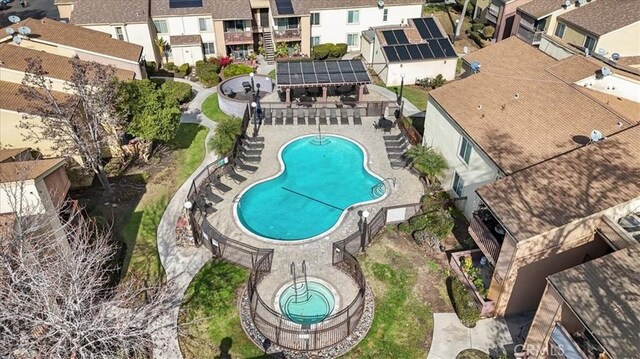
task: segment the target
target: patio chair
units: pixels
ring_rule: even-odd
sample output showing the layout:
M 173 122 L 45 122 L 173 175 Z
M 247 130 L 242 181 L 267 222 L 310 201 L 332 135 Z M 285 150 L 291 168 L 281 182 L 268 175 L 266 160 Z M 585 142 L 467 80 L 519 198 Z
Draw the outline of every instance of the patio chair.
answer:
M 285 111 L 285 125 L 292 125 L 294 124 L 293 109 L 291 108 L 287 108 Z
M 360 109 L 355 107 L 353 115 L 353 119 L 354 125 L 362 125 L 362 123 Z
M 318 110 L 318 123 L 321 125 L 327 125 L 326 110 L 325 108 L 321 108 L 319 109 Z
M 390 161 L 401 161 L 405 159 L 406 159 L 405 152 L 401 152 L 403 153 L 388 153 L 387 156 Z
M 242 152 L 239 152 L 236 157 L 243 161 L 253 163 L 259 163 L 261 160 L 261 156 L 253 154 L 249 155 Z
M 308 121 L 307 121 L 309 125 L 316 125 L 316 117 L 317 109 L 315 108 L 310 108 L 308 111 Z
M 403 136 L 402 137 L 400 140 L 396 141 L 385 141 L 385 146 L 387 149 L 392 148 L 406 147 L 406 146 L 408 143 L 407 139 Z
M 407 158 L 402 158 L 398 160 L 390 160 L 390 165 L 392 168 L 393 169 L 401 169 L 405 168 L 411 164 L 411 160 Z
M 264 125 L 273 125 L 272 112 L 270 108 L 266 108 L 268 109 L 264 109 L 263 116 L 264 116 L 263 121 L 262 121 Z
M 262 136 L 250 136 L 244 135 L 243 138 L 244 141 L 253 145 L 256 144 L 263 144 L 265 138 Z
M 334 108 L 330 108 L 329 111 L 329 123 L 332 125 L 336 125 L 338 124 L 338 120 L 336 114 L 336 109 Z
M 208 215 L 214 213 L 218 210 L 214 208 L 212 204 L 208 203 L 205 198 L 203 194 L 202 196 L 196 196 L 194 200 L 196 207 L 197 208 L 203 210 L 207 216 Z
M 244 163 L 239 159 L 236 159 L 234 162 L 235 168 L 240 169 L 238 170 L 245 171 L 251 173 L 253 173 L 258 170 L 258 166 L 248 165 Z
M 394 154 L 401 153 L 405 153 L 408 148 L 408 144 L 407 143 L 403 143 L 403 144 L 397 147 L 386 147 L 386 150 L 388 154 Z
M 346 108 L 342 108 L 340 111 L 340 123 L 343 125 L 349 125 L 349 119 L 348 112 Z
M 211 185 L 217 190 L 221 193 L 226 193 L 232 190 L 232 188 L 221 182 L 219 178 L 215 181 L 211 182 Z
M 247 149 L 252 150 L 260 150 L 264 149 L 264 143 L 259 142 L 257 141 L 253 142 L 247 138 L 246 137 L 242 139 L 242 146 Z
M 218 196 L 214 193 L 213 192 L 213 188 L 208 186 L 203 190 L 203 194 L 206 200 L 212 203 L 216 204 L 220 203 L 224 200 L 223 198 Z
M 304 125 L 306 124 L 307 112 L 309 110 L 305 109 L 303 110 L 297 110 L 297 124 L 300 125 Z
M 232 179 L 235 183 L 239 184 L 247 180 L 247 178 L 241 175 L 239 175 L 233 168 L 225 175 L 229 178 Z
M 274 109 L 275 114 L 274 118 L 275 116 L 274 124 L 277 125 L 283 125 L 283 113 L 282 109 Z
M 401 132 L 396 135 L 387 135 L 383 136 L 384 141 L 387 142 L 397 142 L 403 138 L 404 138 L 404 134 Z

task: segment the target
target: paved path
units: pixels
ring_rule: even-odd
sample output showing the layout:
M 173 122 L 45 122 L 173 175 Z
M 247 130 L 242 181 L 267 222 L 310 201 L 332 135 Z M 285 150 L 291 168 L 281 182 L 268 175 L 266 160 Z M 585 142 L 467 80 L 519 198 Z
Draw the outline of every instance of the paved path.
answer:
M 157 234 L 157 245 L 160 258 L 166 274 L 167 279 L 172 285 L 171 289 L 173 296 L 174 305 L 156 324 L 152 337 L 154 342 L 153 357 L 157 358 L 178 359 L 182 357 L 178 341 L 177 323 L 179 310 L 182 303 L 184 294 L 193 277 L 197 274 L 201 267 L 212 257 L 210 252 L 203 246 L 198 248 L 190 247 L 176 247 L 175 229 L 177 220 L 181 213 L 190 185 L 195 174 L 199 173 L 202 168 L 216 159 L 216 155 L 207 150 L 204 160 L 197 170 L 191 176 L 178 190 L 168 205 L 159 224 Z M 216 92 L 216 87 L 205 89 L 198 84 L 182 79 L 164 78 L 168 80 L 189 83 L 197 93 L 195 97 L 189 104 L 189 108 L 182 116 L 181 123 L 197 123 L 210 129 L 205 144 L 209 141 L 217 124 L 204 116 L 200 111 L 203 101 L 210 95 Z
M 499 319 L 489 318 L 478 321 L 475 328 L 468 328 L 461 324 L 455 313 L 434 313 L 434 325 L 432 343 L 427 359 L 452 359 L 456 357 L 458 353 L 465 349 L 471 348 L 480 350 L 486 353 L 495 353 L 503 348 L 510 346 L 513 342 L 506 323 L 503 319 Z

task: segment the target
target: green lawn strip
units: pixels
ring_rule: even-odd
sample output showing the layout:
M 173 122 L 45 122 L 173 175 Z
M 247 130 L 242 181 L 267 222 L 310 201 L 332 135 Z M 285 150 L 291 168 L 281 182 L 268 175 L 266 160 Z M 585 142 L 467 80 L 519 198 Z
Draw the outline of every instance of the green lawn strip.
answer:
M 229 118 L 229 116 L 220 110 L 218 102 L 218 94 L 214 93 L 205 99 L 202 105 L 202 111 L 205 116 L 214 121 L 218 121 L 223 118 Z
M 205 154 L 205 140 L 208 130 L 204 127 L 194 124 L 181 124 L 174 139 L 168 145 L 176 151 L 172 165 L 166 168 L 163 173 L 159 173 L 154 177 L 167 178 L 170 183 L 162 183 L 155 186 L 152 179 L 147 185 L 147 190 L 151 185 L 154 190 L 148 190 L 142 197 L 136 208 L 127 220 L 121 233 L 122 239 L 128 247 L 123 266 L 123 276 L 132 274 L 150 284 L 156 284 L 164 275 L 162 266 L 158 256 L 156 240 L 157 229 L 163 214 L 170 199 L 179 187 L 201 163 Z
M 425 337 L 433 328 L 432 311 L 412 290 L 416 283 L 417 277 L 408 261 L 396 255 L 392 260 L 392 264 L 386 264 L 369 261 L 365 257 L 362 261 L 367 279 L 374 288 L 385 288 L 383 296 L 376 296 L 376 307 L 375 314 L 371 329 L 363 341 L 344 357 L 349 358 L 417 358 L 426 356 L 426 351 L 424 347 Z
M 214 259 L 206 264 L 194 278 L 187 290 L 184 303 L 182 307 L 179 320 L 182 332 L 180 339 L 181 348 L 186 358 L 212 358 L 220 356 L 220 347 L 230 346 L 229 354 L 234 358 L 245 358 L 261 356 L 261 352 L 246 336 L 241 326 L 237 305 L 237 294 L 241 293 L 249 274 L 249 270 L 223 261 Z

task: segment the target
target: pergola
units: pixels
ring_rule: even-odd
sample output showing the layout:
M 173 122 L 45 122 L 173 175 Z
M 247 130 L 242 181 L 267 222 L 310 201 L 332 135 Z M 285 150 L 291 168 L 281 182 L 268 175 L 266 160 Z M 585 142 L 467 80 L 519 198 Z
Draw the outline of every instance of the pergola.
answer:
M 356 100 L 360 101 L 364 93 L 364 85 L 373 83 L 371 78 L 362 60 L 327 60 L 325 61 L 281 61 L 277 62 L 276 75 L 276 86 L 280 89 L 285 90 L 286 96 L 286 103 L 291 102 L 291 90 L 298 88 L 311 88 L 322 89 L 322 99 L 326 102 L 329 87 L 348 87 L 356 86 L 357 90 Z

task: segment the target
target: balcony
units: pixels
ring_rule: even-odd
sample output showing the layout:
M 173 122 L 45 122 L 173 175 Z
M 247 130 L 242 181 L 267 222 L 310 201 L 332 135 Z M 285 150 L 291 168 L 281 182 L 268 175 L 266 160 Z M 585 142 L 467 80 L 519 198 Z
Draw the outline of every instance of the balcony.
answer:
M 246 44 L 253 44 L 253 33 L 250 31 L 246 31 L 244 32 L 224 32 L 225 45 Z
M 484 208 L 485 209 L 480 209 L 474 213 L 470 221 L 469 232 L 471 236 L 492 265 L 496 265 L 505 233 L 502 227 L 489 211 L 488 209 Z
M 278 42 L 297 41 L 301 41 L 301 30 L 298 26 L 297 28 L 274 28 L 273 31 L 274 37 L 274 41 Z
M 520 25 L 518 29 L 517 35 L 518 37 L 532 45 L 537 45 L 540 43 L 542 36 L 544 33 L 544 31 L 538 31 L 530 29 L 521 25 Z

